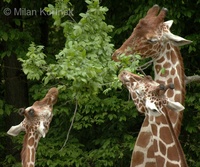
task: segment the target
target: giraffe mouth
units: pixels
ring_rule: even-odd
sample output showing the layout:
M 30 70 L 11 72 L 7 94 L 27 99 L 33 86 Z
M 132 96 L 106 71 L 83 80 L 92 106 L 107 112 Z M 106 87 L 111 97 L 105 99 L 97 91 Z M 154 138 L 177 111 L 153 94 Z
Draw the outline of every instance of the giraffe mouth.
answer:
M 142 80 L 144 78 L 136 74 L 134 74 L 128 71 L 122 71 L 118 76 L 119 80 L 123 83 L 125 84 L 127 82 L 137 82 Z

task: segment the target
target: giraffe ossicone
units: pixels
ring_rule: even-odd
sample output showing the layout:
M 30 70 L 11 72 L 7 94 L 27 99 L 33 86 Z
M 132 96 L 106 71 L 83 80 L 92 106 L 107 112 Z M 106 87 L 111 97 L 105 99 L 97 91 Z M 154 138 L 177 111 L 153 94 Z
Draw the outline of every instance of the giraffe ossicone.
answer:
M 51 88 L 43 99 L 39 101 L 34 102 L 32 106 L 28 107 L 25 109 L 21 109 L 20 115 L 22 115 L 25 117 L 24 119 L 19 125 L 13 126 L 6 133 L 12 136 L 17 136 L 21 131 L 25 131 L 25 134 L 23 143 L 23 147 L 21 152 L 22 166 L 25 167 L 34 167 L 35 165 L 35 156 L 38 143 L 41 137 L 45 137 L 49 129 L 49 126 L 51 122 L 53 115 L 53 105 L 57 102 L 58 94 L 58 89 L 53 87 L 54 88 Z
M 158 111 L 156 105 L 149 100 L 147 95 L 147 88 L 148 86 L 148 91 L 161 99 L 165 100 L 166 106 L 167 107 L 175 112 L 179 112 L 185 109 L 185 108 L 181 103 L 172 101 L 171 99 L 167 98 L 164 94 L 167 89 L 174 89 L 174 84 L 171 83 L 167 85 L 160 84 L 152 80 L 151 76 L 148 76 L 142 77 L 138 75 L 131 73 L 127 71 L 123 71 L 119 74 L 119 78 L 122 83 L 126 86 L 130 93 L 136 93 L 135 94 L 135 96 L 132 94 L 131 95 L 134 101 L 136 97 L 139 97 L 140 100 L 139 101 L 143 102 L 143 99 L 145 99 L 145 101 L 143 105 L 145 106 L 147 110 L 152 111 Z M 142 112 L 144 111 L 139 111 Z

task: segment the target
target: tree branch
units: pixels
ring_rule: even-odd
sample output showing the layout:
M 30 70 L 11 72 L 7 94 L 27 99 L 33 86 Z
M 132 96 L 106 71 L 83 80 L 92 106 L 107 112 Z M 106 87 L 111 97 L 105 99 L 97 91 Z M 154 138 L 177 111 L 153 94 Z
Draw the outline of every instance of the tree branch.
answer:
M 72 118 L 72 119 L 69 129 L 67 133 L 67 136 L 63 145 L 61 149 L 60 148 L 60 152 L 65 146 L 69 138 L 69 135 L 73 125 L 75 118 L 78 106 L 78 100 L 76 100 L 76 103 L 73 117 Z
M 185 76 L 185 83 L 186 85 L 192 82 L 195 82 L 200 83 L 200 76 L 198 75 L 194 75 L 192 76 Z
M 138 67 L 140 70 L 144 70 L 150 66 L 151 64 L 152 66 L 153 60 L 153 59 L 149 61 L 142 65 Z

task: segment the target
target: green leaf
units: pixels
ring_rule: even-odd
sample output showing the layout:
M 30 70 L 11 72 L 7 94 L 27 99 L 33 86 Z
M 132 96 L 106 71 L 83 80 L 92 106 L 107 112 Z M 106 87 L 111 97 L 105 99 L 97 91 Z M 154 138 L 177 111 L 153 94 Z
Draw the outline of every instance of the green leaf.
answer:
M 6 41 L 8 40 L 8 35 L 5 31 L 2 36 L 3 40 Z
M 21 23 L 20 19 L 14 19 L 15 24 L 18 26 L 22 25 L 21 24 Z
M 162 68 L 161 70 L 161 74 L 165 74 L 165 70 L 166 72 L 165 68 Z

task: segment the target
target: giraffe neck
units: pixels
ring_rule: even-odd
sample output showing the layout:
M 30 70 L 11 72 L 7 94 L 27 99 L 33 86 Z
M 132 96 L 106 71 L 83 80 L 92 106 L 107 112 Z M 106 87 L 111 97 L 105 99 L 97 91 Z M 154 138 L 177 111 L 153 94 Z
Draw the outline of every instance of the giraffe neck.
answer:
M 183 62 L 180 52 L 178 48 L 174 46 L 172 46 L 168 43 L 160 56 L 154 60 L 154 65 L 155 81 L 159 83 L 169 84 L 172 83 L 175 85 L 175 89 L 173 90 L 170 89 L 165 93 L 166 97 L 173 101 L 179 102 L 182 104 L 184 103 L 185 93 L 184 71 Z M 169 116 L 169 118 L 171 122 L 174 129 L 176 135 L 179 136 L 181 127 L 182 118 L 183 112 L 175 113 L 177 112 L 171 112 Z
M 156 162 L 157 166 L 168 167 L 168 166 L 187 167 L 187 165 L 182 148 L 178 139 L 174 132 L 171 122 L 168 115 L 168 111 L 165 106 L 164 108 L 163 106 L 164 115 L 158 116 L 160 117 L 149 116 L 149 123 L 151 127 L 151 130 L 153 138 L 153 145 Z
M 140 132 L 137 138 L 136 143 L 133 150 L 132 155 L 130 167 L 156 167 L 156 161 L 154 153 L 153 140 L 152 134 L 151 131 L 151 127 L 149 123 L 149 119 L 148 115 L 146 115 L 143 122 L 142 126 L 140 130 Z
M 170 46 L 172 45 L 169 43 L 167 43 L 165 48 L 167 49 L 163 50 L 159 57 L 154 59 L 154 69 L 155 81 L 159 83 L 169 84 L 170 83 L 174 83 L 175 87 L 175 92 L 174 89 L 171 93 L 169 90 L 166 94 L 166 96 L 170 99 L 174 101 L 180 102 L 182 104 L 184 103 L 185 93 L 184 71 L 184 67 L 182 57 L 178 48 L 174 46 Z
M 27 131 L 24 137 L 23 148 L 21 154 L 22 163 L 22 167 L 34 167 L 35 165 L 35 161 L 36 151 L 40 137 L 41 136 L 32 129 L 28 130 L 30 131 Z

